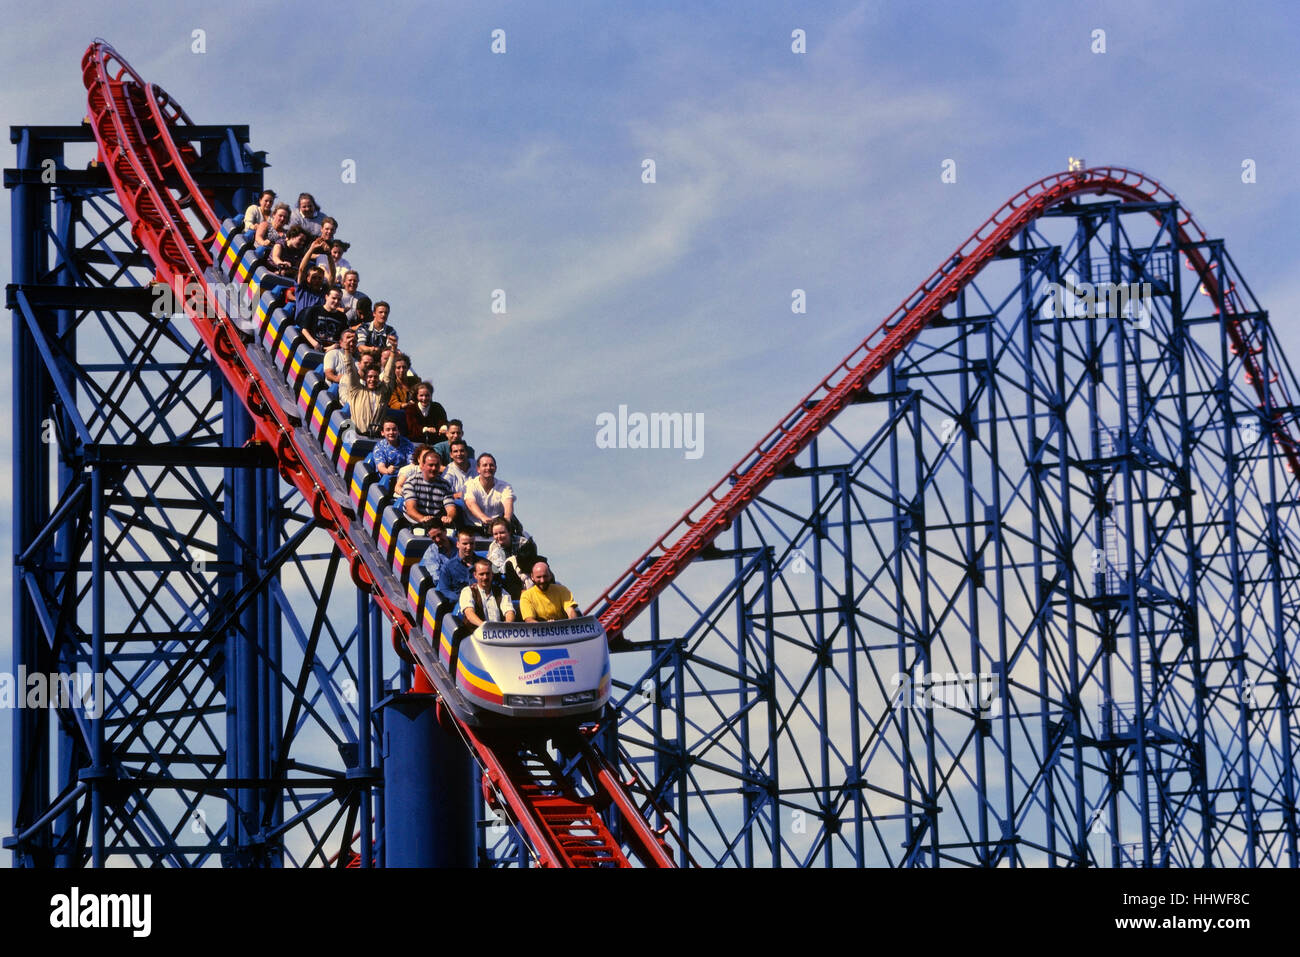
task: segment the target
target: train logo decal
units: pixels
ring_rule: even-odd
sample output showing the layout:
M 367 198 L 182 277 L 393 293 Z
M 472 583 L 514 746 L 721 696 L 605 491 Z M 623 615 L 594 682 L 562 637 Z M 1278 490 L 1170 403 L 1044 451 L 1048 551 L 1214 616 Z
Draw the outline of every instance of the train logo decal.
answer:
M 530 649 L 520 653 L 525 672 L 518 678 L 526 684 L 555 683 L 575 683 L 574 666 L 578 663 L 565 648 L 552 648 L 550 649 Z

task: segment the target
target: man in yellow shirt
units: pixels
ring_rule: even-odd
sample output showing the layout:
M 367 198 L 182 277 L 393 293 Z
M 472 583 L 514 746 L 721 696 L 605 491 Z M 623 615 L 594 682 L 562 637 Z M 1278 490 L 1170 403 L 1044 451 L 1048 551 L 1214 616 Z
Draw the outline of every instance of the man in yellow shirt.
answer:
M 528 622 L 561 620 L 565 618 L 574 619 L 579 617 L 578 606 L 571 593 L 566 587 L 557 583 L 545 560 L 540 560 L 533 565 L 530 576 L 533 586 L 523 592 L 520 599 L 520 609 L 523 619 Z

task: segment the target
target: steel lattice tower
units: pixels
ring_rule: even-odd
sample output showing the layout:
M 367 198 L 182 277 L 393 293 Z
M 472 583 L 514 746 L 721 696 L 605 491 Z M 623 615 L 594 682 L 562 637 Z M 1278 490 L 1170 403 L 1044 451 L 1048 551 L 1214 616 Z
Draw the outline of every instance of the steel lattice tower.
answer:
M 280 481 L 273 452 L 249 441 L 249 419 L 184 315 L 163 306 L 148 255 L 137 244 L 104 169 L 94 163 L 93 133 L 83 126 L 14 128 L 18 167 L 5 173 L 12 194 L 14 271 L 7 297 L 13 320 L 15 486 L 14 664 L 28 673 L 105 674 L 103 700 L 87 707 L 14 711 L 14 835 L 5 841 L 19 865 L 266 865 L 346 863 L 358 830 L 363 864 L 373 860 L 374 729 L 362 718 L 381 694 L 379 629 L 363 599 L 295 490 Z M 200 156 L 201 185 L 220 210 L 241 209 L 261 187 L 261 156 L 249 152 L 245 126 L 187 126 L 184 135 Z
M 1296 696 L 1300 555 L 1296 479 L 1270 424 L 1295 413 L 1273 396 L 1300 393 L 1268 323 L 1221 241 L 1186 243 L 1178 204 L 1066 201 L 1030 222 L 818 436 L 651 605 L 629 632 L 641 671 L 624 686 L 620 735 L 674 811 L 699 863 L 752 865 L 1015 866 L 1297 866 Z M 1211 288 L 1186 269 L 1191 251 L 1209 263 Z

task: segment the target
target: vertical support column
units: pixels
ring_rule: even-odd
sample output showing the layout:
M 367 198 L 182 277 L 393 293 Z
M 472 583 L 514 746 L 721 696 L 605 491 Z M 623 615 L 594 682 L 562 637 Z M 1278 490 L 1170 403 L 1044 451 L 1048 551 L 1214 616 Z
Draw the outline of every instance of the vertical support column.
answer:
M 663 730 L 664 690 L 677 688 L 675 681 L 663 678 L 664 660 L 659 643 L 663 638 L 659 621 L 659 599 L 655 598 L 650 604 L 650 649 L 651 659 L 654 663 L 654 697 L 651 701 L 655 741 L 664 741 Z M 654 762 L 654 781 L 677 780 L 677 801 L 676 814 L 681 823 L 681 839 L 686 854 L 690 855 L 690 811 L 681 782 L 685 769 L 680 753 L 674 753 L 669 757 L 667 748 L 655 749 Z M 674 653 L 671 659 L 674 667 L 679 660 Z
M 1292 686 L 1287 674 L 1288 638 L 1284 625 L 1283 577 L 1284 549 L 1279 510 L 1284 507 L 1294 507 L 1294 503 L 1283 504 L 1279 499 L 1278 474 L 1287 464 L 1276 443 L 1269 441 L 1267 447 L 1269 502 L 1267 506 L 1270 579 L 1269 586 L 1273 624 L 1271 630 L 1271 663 L 1274 673 L 1272 706 L 1277 709 L 1280 727 L 1279 742 L 1281 752 L 1282 794 L 1282 828 L 1284 832 L 1289 866 L 1296 867 L 1300 852 L 1296 810 L 1295 746 L 1292 731 Z M 1273 360 L 1274 347 L 1271 326 L 1264 323 L 1261 332 L 1262 376 L 1267 383 L 1282 364 Z M 1264 410 L 1266 422 L 1271 423 L 1280 415 L 1273 405 L 1271 389 L 1268 394 L 1268 404 Z
M 49 387 L 44 368 L 18 309 L 12 310 L 13 449 L 13 555 L 22 555 L 49 514 L 48 447 L 42 441 L 42 423 Z M 49 714 L 45 709 L 19 708 L 12 711 L 13 802 L 15 835 L 38 819 L 49 802 Z M 13 186 L 11 235 L 13 283 L 36 283 L 48 268 L 48 216 L 47 187 L 20 183 Z M 12 673 L 37 673 L 44 670 L 41 631 L 23 580 L 25 571 L 16 564 L 12 568 Z M 47 143 L 32 136 L 32 130 L 22 129 L 18 143 L 18 168 L 35 169 L 51 154 Z M 51 831 L 46 826 L 29 846 L 15 852 L 15 865 L 47 866 Z
M 918 633 L 915 637 L 922 660 L 922 672 L 927 675 L 933 672 L 933 646 L 934 630 L 931 612 L 931 604 L 926 504 L 928 489 L 927 463 L 924 454 L 922 405 L 915 391 L 910 401 L 909 420 L 913 438 L 913 497 L 911 501 L 911 526 L 907 544 L 914 549 L 917 585 Z M 939 863 L 938 806 L 938 786 L 936 753 L 936 733 L 934 709 L 927 707 L 922 710 L 925 732 L 925 795 L 922 804 L 926 821 L 924 837 L 928 837 L 930 866 L 937 867 Z M 919 856 L 919 848 L 913 847 L 911 853 Z
M 971 376 L 964 373 L 960 378 L 959 407 L 969 420 L 969 428 L 961 429 L 962 473 L 964 477 L 962 500 L 962 515 L 965 526 L 964 537 L 964 555 L 967 565 L 967 611 L 970 633 L 968 646 L 972 671 L 976 676 L 976 697 L 979 701 L 980 676 L 986 666 L 981 640 L 979 597 L 984 585 L 982 562 L 976 542 L 975 531 L 976 526 L 973 433 L 977 433 L 980 421 L 970 387 Z M 972 744 L 975 754 L 977 787 L 980 793 L 987 793 L 987 763 L 985 739 L 988 735 L 988 715 L 981 714 L 976 717 L 976 732 Z M 967 294 L 964 287 L 955 303 L 956 322 L 959 328 L 959 365 L 964 370 L 971 369 L 970 338 L 972 333 L 968 324 Z M 989 845 L 989 807 L 981 801 L 977 824 L 978 855 L 983 866 L 994 866 L 997 852 Z M 990 422 L 987 427 L 991 431 L 994 424 Z
M 380 705 L 383 725 L 382 749 L 385 783 L 383 791 L 385 863 L 387 867 L 474 867 L 475 859 L 474 767 L 465 745 L 439 725 L 433 694 L 402 694 L 387 697 Z M 365 863 L 365 824 L 363 820 L 363 868 Z
M 374 708 L 384 699 L 383 648 L 383 637 L 392 626 L 385 621 L 377 605 L 372 605 L 371 643 L 369 650 L 369 667 L 372 673 L 370 699 L 375 705 L 367 710 L 367 736 L 368 746 L 365 750 L 367 772 L 373 779 L 381 766 L 379 756 L 382 752 L 382 716 Z M 384 865 L 385 827 L 385 811 L 383 802 L 376 790 L 382 791 L 382 779 L 378 785 L 367 785 L 367 790 L 372 796 L 373 829 L 375 836 L 375 858 L 380 867 Z
M 899 400 L 900 385 L 896 362 L 888 366 L 889 421 L 897 424 L 889 432 L 890 491 L 894 502 L 894 520 L 891 524 L 892 529 L 893 583 L 900 597 L 896 607 L 894 621 L 897 649 L 896 666 L 898 675 L 912 676 L 916 668 L 909 656 L 912 650 L 906 638 L 907 628 L 903 554 L 906 540 L 910 537 L 910 521 L 907 515 L 901 482 L 899 433 L 907 404 L 913 400 Z M 900 743 L 900 771 L 904 820 L 904 853 L 901 864 L 908 865 L 918 835 L 914 778 L 908 757 L 911 753 L 911 727 L 913 710 L 904 700 L 896 710 Z
M 262 764 L 262 677 L 264 670 L 259 651 L 261 638 L 257 601 L 245 600 L 238 614 L 230 619 L 227 630 L 227 764 L 229 776 L 246 781 L 257 780 Z M 222 569 L 218 576 L 218 602 L 221 609 L 233 609 L 244 590 L 252 586 L 257 574 L 257 515 L 254 477 L 248 469 L 230 468 L 225 470 L 226 499 L 224 508 L 226 522 L 218 543 L 218 558 Z M 263 863 L 261 788 L 245 785 L 235 789 L 227 828 L 230 855 L 243 866 Z M 240 448 L 252 434 L 251 422 L 238 397 L 222 377 L 221 382 L 224 427 L 223 447 Z
M 81 210 L 81 198 L 59 190 L 56 205 L 59 267 L 57 271 L 58 281 L 70 285 L 81 280 L 69 251 L 77 247 L 76 223 Z M 78 768 L 80 743 L 61 721 L 57 730 L 56 793 L 64 793 L 74 785 Z M 76 806 L 70 802 L 67 808 L 56 820 L 52 837 L 62 847 L 53 859 L 56 867 L 73 867 L 79 863 L 75 849 L 77 821 Z M 54 556 L 56 567 L 70 569 L 77 558 L 75 540 L 70 527 L 65 524 L 55 533 Z M 70 465 L 68 451 L 60 448 L 57 455 L 57 478 L 58 500 L 62 499 L 70 488 L 81 481 L 78 471 Z M 69 354 L 77 356 L 75 312 L 69 308 L 57 312 L 58 334 Z M 69 633 L 64 638 L 58 650 L 58 671 L 75 675 L 78 671 L 78 647 Z M 59 421 L 58 435 L 70 437 L 74 434 L 68 410 L 59 403 L 53 414 Z M 59 369 L 63 383 L 71 395 L 77 395 L 76 378 L 64 362 Z M 65 574 L 65 583 L 75 583 L 76 574 L 68 570 Z
M 347 770 L 348 777 L 361 782 L 358 796 L 360 839 L 360 863 L 362 868 L 371 868 L 374 864 L 373 802 L 369 779 L 372 756 L 371 737 L 371 637 L 374 631 L 369 596 L 366 590 L 357 588 L 357 616 L 358 628 L 356 649 L 358 658 L 357 703 L 357 727 L 356 734 L 358 746 L 356 766 Z
M 781 867 L 781 822 L 779 818 L 779 797 L 776 791 L 776 784 L 779 780 L 779 748 L 774 745 L 778 738 L 778 712 L 774 690 L 776 684 L 774 670 L 775 619 L 773 613 L 773 580 L 776 573 L 771 550 L 764 548 L 761 554 L 763 631 L 765 636 L 764 686 L 769 689 L 766 698 L 765 714 L 768 726 L 768 740 L 773 743 L 768 749 L 768 768 L 765 776 L 770 788 L 763 798 L 774 809 L 769 848 L 773 867 Z
M 848 469 L 841 469 L 835 476 L 841 503 L 843 599 L 842 607 L 845 635 L 848 675 L 848 693 L 851 717 L 850 732 L 850 752 L 854 757 L 852 766 L 853 823 L 853 866 L 865 867 L 865 830 L 864 819 L 868 811 L 857 757 L 862 754 L 862 741 L 859 670 L 859 627 L 854 604 L 856 585 L 854 574 L 852 487 Z M 812 446 L 813 462 L 817 460 L 820 439 L 814 439 Z
M 1206 709 L 1209 684 L 1200 638 L 1199 618 L 1202 563 L 1192 487 L 1194 450 L 1198 442 L 1189 408 L 1187 362 L 1189 335 L 1183 314 L 1180 257 L 1182 251 L 1177 244 L 1177 205 L 1167 210 L 1164 229 L 1172 238 L 1169 300 L 1171 341 L 1169 347 L 1177 366 L 1178 414 L 1182 497 L 1178 512 L 1187 546 L 1187 598 L 1185 610 L 1183 641 L 1192 657 L 1197 690 L 1194 695 L 1196 738 L 1191 770 L 1199 811 L 1200 824 L 1198 838 L 1202 867 L 1213 866 L 1214 802 L 1208 787 Z
M 1039 753 L 1044 762 L 1061 746 L 1055 738 L 1062 733 L 1049 709 L 1054 691 L 1048 667 L 1050 652 L 1049 613 L 1055 586 L 1049 586 L 1043 553 L 1052 548 L 1051 538 L 1054 522 L 1043 522 L 1043 515 L 1050 502 L 1050 494 L 1043 489 L 1047 436 L 1040 434 L 1038 420 L 1041 414 L 1038 383 L 1039 371 L 1035 368 L 1036 346 L 1039 335 L 1031 291 L 1033 274 L 1029 267 L 1030 234 L 1023 232 L 1020 236 L 1019 320 L 1023 355 L 1022 384 L 1025 406 L 1025 432 L 1023 439 L 1029 455 L 1029 486 L 1030 536 L 1033 543 L 1033 599 L 1039 607 L 1034 628 L 1039 707 L 1038 721 Z M 1045 822 L 1043 840 L 1049 867 L 1057 864 L 1057 807 L 1053 776 L 1048 774 L 1043 783 L 1046 799 L 1043 806 Z M 1051 566 L 1053 578 L 1059 563 L 1059 556 L 1053 549 Z M 963 390 L 968 373 L 963 372 Z
M 1124 537 L 1124 563 L 1122 615 L 1127 621 L 1129 641 L 1129 670 L 1134 702 L 1133 711 L 1135 771 L 1143 853 L 1142 867 L 1153 866 L 1158 841 L 1153 838 L 1150 780 L 1155 772 L 1151 765 L 1156 749 L 1148 749 L 1148 725 L 1158 724 L 1158 716 L 1154 711 L 1148 716 L 1148 686 L 1144 655 L 1151 646 L 1144 633 L 1137 599 L 1138 577 L 1137 573 L 1135 501 L 1142 497 L 1136 466 L 1135 450 L 1140 444 L 1139 434 L 1144 420 L 1142 395 L 1141 366 L 1136 356 L 1129 356 L 1129 339 L 1122 318 L 1111 315 L 1106 309 L 1107 334 L 1114 340 L 1116 378 L 1115 387 L 1119 411 L 1119 437 L 1116 450 L 1121 470 L 1115 476 L 1121 483 L 1115 503 L 1122 513 L 1122 520 L 1115 518 L 1114 523 Z M 1111 231 L 1111 261 L 1116 262 L 1118 237 L 1116 214 L 1113 208 L 1107 213 Z M 1151 706 L 1158 708 L 1154 690 L 1158 686 L 1152 661 Z M 1152 659 L 1158 657 L 1158 651 L 1152 651 Z
M 1249 678 L 1246 671 L 1245 588 L 1242 582 L 1242 535 L 1239 522 L 1240 510 L 1237 476 L 1241 465 L 1241 454 L 1238 450 L 1233 403 L 1234 388 L 1229 373 L 1234 366 L 1229 355 L 1228 317 L 1219 298 L 1216 326 L 1221 375 L 1215 386 L 1218 400 L 1217 414 L 1224 430 L 1224 469 L 1229 479 L 1224 486 L 1223 522 L 1228 542 L 1232 588 L 1230 614 L 1232 618 L 1231 637 L 1232 671 L 1237 689 L 1244 688 Z M 1250 743 L 1250 706 L 1241 695 L 1235 739 L 1240 750 L 1241 772 L 1235 783 L 1246 836 L 1246 859 L 1249 867 L 1257 866 L 1257 821 L 1251 784 L 1252 758 Z M 1225 276 L 1223 251 L 1220 243 L 1214 242 L 1204 251 L 1211 273 Z
M 91 509 L 92 531 L 92 673 L 103 674 L 105 662 L 104 636 L 105 624 L 105 596 L 104 581 L 106 556 L 104 528 L 105 512 L 103 468 L 95 468 L 92 474 L 92 498 Z M 88 717 L 91 731 L 91 766 L 82 778 L 89 781 L 91 792 L 91 814 L 92 866 L 102 868 L 105 862 L 105 825 L 104 782 L 111 771 L 105 766 L 104 743 L 104 717 L 107 711 L 107 702 L 103 702 L 94 717 Z
M 999 740 L 997 745 L 1001 757 L 1003 805 L 996 853 L 989 862 L 988 866 L 997 866 L 1004 857 L 1012 868 L 1017 864 L 1014 842 L 1014 828 L 1016 801 L 1012 756 L 1012 709 L 1010 704 L 1007 624 L 1005 616 L 998 615 L 996 661 L 1003 678 L 1000 690 Z M 995 425 L 999 415 L 999 397 L 996 377 L 990 376 L 990 386 L 985 393 L 985 417 L 990 424 L 987 444 L 992 500 L 986 507 L 986 514 L 991 513 L 990 530 L 995 575 L 993 594 L 999 607 L 1006 597 L 1003 486 L 999 455 L 999 430 Z M 984 354 L 991 359 L 996 353 L 994 337 L 994 323 L 984 323 Z
M 673 755 L 674 759 L 674 773 L 677 784 L 679 815 L 683 835 L 687 835 L 689 828 L 688 803 L 690 795 L 689 790 L 687 748 L 686 744 L 687 708 L 685 665 L 683 658 L 683 642 L 675 637 L 672 642 L 669 660 L 672 675 L 675 731 Z M 655 598 L 654 636 L 657 648 L 661 639 L 660 628 L 661 624 L 657 615 L 659 599 Z M 767 638 L 770 649 L 771 638 L 770 633 Z
M 1081 681 L 1078 606 L 1080 581 L 1069 546 L 1075 539 L 1071 468 L 1076 466 L 1076 451 L 1081 440 L 1070 435 L 1065 396 L 1067 388 L 1064 315 L 1053 307 L 1051 320 L 1052 368 L 1055 394 L 1062 401 L 1053 411 L 1053 427 L 1058 437 L 1056 459 L 1053 465 L 1060 496 L 1060 535 L 1067 553 L 1062 557 L 1063 573 L 1062 591 L 1066 607 L 1067 660 L 1069 673 L 1068 709 L 1069 732 L 1073 738 L 1071 774 L 1073 787 L 1075 850 L 1072 856 L 1074 866 L 1087 867 L 1091 861 L 1087 838 L 1093 821 L 1085 783 L 1083 750 L 1084 708 Z M 1053 247 L 1046 268 L 1046 279 L 1053 283 L 1060 283 L 1060 247 Z M 1081 439 L 1093 445 L 1082 454 L 1095 456 L 1095 429 Z M 1080 476 L 1079 487 L 1086 487 L 1086 477 Z
M 823 820 L 828 825 L 832 807 L 828 799 L 830 792 L 830 759 L 832 743 L 827 729 L 829 720 L 828 697 L 828 672 L 833 671 L 834 665 L 832 649 L 828 646 L 824 597 L 827 585 L 824 567 L 823 541 L 827 531 L 826 516 L 821 513 L 819 499 L 820 483 L 818 473 L 819 463 L 817 446 L 814 442 L 809 449 L 811 467 L 809 477 L 810 490 L 809 509 L 813 555 L 811 565 L 814 578 L 813 601 L 816 609 L 814 639 L 817 652 L 817 715 L 820 734 L 818 757 L 820 776 L 817 804 Z M 822 841 L 822 862 L 825 867 L 833 866 L 832 850 L 833 840 Z M 769 608 L 771 600 L 770 574 L 765 598 Z M 836 603 L 837 609 L 843 609 L 843 595 Z
M 748 643 L 745 639 L 749 617 L 747 611 L 748 603 L 744 600 L 743 583 L 738 585 L 738 596 L 734 604 L 738 683 L 737 713 L 746 713 L 750 702 L 749 682 L 751 665 L 748 660 Z M 732 538 L 734 554 L 732 561 L 732 574 L 738 583 L 742 582 L 744 538 L 743 534 L 744 522 L 738 520 L 732 524 Z M 751 766 L 749 722 L 741 722 L 738 730 L 741 742 L 740 752 L 746 765 L 744 770 L 749 773 L 756 773 L 758 769 Z M 751 788 L 745 788 L 741 795 L 745 820 L 751 820 L 762 798 Z M 753 828 L 746 828 L 741 840 L 742 865 L 747 868 L 753 866 Z
M 261 720 L 263 751 L 261 758 L 262 776 L 270 782 L 280 762 L 280 732 L 283 722 L 280 680 L 282 654 L 280 616 L 269 585 L 260 590 L 257 599 L 258 629 L 265 655 L 261 693 Z M 264 572 L 266 558 L 276 552 L 283 536 L 279 503 L 279 476 L 274 468 L 254 470 L 255 490 L 254 510 L 258 518 L 258 576 Z M 264 829 L 277 829 L 283 822 L 283 788 L 275 783 L 264 789 L 261 811 Z M 283 845 L 278 842 L 268 855 L 267 865 L 274 867 L 283 867 Z

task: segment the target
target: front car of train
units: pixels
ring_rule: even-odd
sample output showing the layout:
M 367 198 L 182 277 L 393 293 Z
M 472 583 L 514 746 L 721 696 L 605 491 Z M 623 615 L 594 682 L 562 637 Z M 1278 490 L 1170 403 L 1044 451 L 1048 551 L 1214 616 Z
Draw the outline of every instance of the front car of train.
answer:
M 474 723 L 499 723 L 496 718 L 544 720 L 561 719 L 595 719 L 610 697 L 611 675 L 607 636 L 598 618 L 592 616 L 548 622 L 489 622 L 461 640 L 451 661 L 454 643 L 445 621 L 438 653 L 464 699 L 474 710 Z

